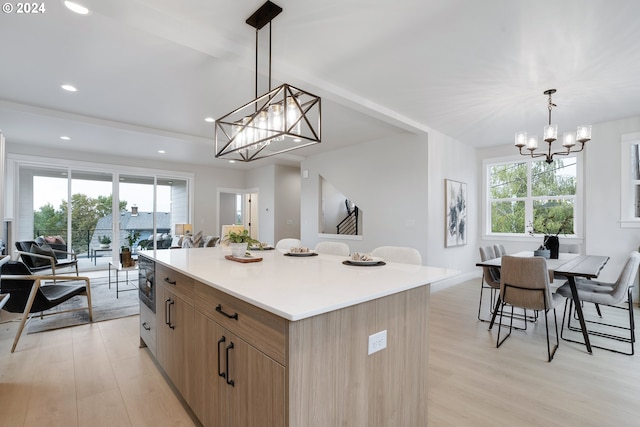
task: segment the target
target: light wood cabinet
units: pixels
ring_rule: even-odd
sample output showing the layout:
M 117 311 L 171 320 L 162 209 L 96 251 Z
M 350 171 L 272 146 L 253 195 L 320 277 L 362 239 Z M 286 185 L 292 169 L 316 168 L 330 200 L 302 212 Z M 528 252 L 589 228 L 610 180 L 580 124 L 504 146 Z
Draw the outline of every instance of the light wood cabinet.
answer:
M 197 394 L 194 411 L 205 427 L 239 427 L 246 426 L 281 427 L 285 425 L 285 367 L 203 313 L 196 311 L 196 341 L 195 352 L 196 386 Z M 244 312 L 232 311 L 221 315 L 220 319 L 247 320 L 248 314 Z M 244 333 L 243 328 L 232 323 L 231 329 L 239 329 Z M 245 336 L 249 339 L 258 335 L 254 331 Z
M 194 369 L 193 365 L 194 343 L 193 333 L 194 329 L 194 310 L 192 300 L 193 283 L 191 279 L 173 274 L 166 274 L 171 272 L 158 269 L 158 273 L 166 273 L 157 275 L 159 285 L 156 290 L 157 340 L 157 360 L 180 393 L 190 405 L 194 395 Z
M 146 305 L 141 302 L 140 305 L 140 332 L 141 346 L 147 346 L 154 357 L 157 357 L 156 348 L 156 337 L 157 333 L 156 318 L 155 314 Z

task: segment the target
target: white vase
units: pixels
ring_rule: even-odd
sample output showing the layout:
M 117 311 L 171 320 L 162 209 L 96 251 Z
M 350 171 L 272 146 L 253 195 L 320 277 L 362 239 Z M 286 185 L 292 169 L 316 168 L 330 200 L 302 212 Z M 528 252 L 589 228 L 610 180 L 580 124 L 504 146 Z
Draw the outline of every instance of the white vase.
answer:
M 232 256 L 237 257 L 244 257 L 247 249 L 247 243 L 229 243 L 232 252 Z
M 110 244 L 100 244 L 100 248 L 105 249 L 109 248 Z

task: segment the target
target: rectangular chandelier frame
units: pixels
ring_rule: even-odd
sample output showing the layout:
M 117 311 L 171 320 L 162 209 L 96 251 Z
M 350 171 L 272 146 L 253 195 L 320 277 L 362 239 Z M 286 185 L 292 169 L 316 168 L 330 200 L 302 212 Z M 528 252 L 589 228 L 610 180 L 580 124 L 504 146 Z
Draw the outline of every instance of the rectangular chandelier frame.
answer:
M 275 155 L 321 142 L 321 98 L 285 83 L 248 103 L 216 120 L 215 135 L 216 157 L 247 162 Z

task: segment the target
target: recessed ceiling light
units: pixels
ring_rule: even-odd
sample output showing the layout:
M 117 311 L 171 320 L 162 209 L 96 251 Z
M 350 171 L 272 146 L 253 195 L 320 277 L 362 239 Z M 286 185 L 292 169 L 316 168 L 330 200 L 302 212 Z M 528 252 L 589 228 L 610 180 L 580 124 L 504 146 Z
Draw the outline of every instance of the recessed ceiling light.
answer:
M 78 89 L 73 86 L 68 84 L 65 84 L 61 85 L 61 88 L 67 91 L 72 92 L 76 92 L 77 90 Z
M 229 160 L 229 163 L 234 163 L 237 161 L 233 160 Z
M 215 122 L 215 119 L 211 117 L 206 117 L 204 120 L 209 123 L 211 123 Z
M 67 141 L 71 139 L 70 137 L 66 136 L 60 136 L 60 139 L 63 140 Z
M 90 13 L 89 9 L 82 5 L 75 2 L 70 1 L 66 0 L 65 2 L 64 0 L 64 5 L 70 10 L 77 14 L 86 15 Z
M 165 150 L 158 150 L 158 153 L 163 154 L 167 153 L 166 152 Z

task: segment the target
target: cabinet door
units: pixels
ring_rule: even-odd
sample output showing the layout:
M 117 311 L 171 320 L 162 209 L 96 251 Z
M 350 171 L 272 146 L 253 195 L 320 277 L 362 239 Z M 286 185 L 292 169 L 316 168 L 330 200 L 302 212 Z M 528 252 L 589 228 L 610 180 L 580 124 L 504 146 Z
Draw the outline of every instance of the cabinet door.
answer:
M 160 313 L 158 317 L 160 322 L 157 327 L 157 345 L 158 361 L 187 403 L 191 403 L 194 395 L 193 364 L 193 346 L 194 308 L 163 286 L 159 286 L 157 290 L 159 296 L 158 300 Z
M 195 369 L 194 378 L 196 382 L 193 409 L 196 415 L 205 427 L 228 427 L 228 395 L 226 379 L 220 375 L 226 371 L 225 359 L 226 347 L 229 343 L 229 338 L 224 329 L 212 320 L 197 311 L 195 317 Z
M 264 427 L 281 427 L 285 425 L 285 368 L 268 357 L 236 336 L 229 333 L 232 346 L 228 351 L 229 363 L 229 380 L 233 382 L 233 386 L 229 386 L 230 400 L 229 414 L 231 427 L 259 426 Z

